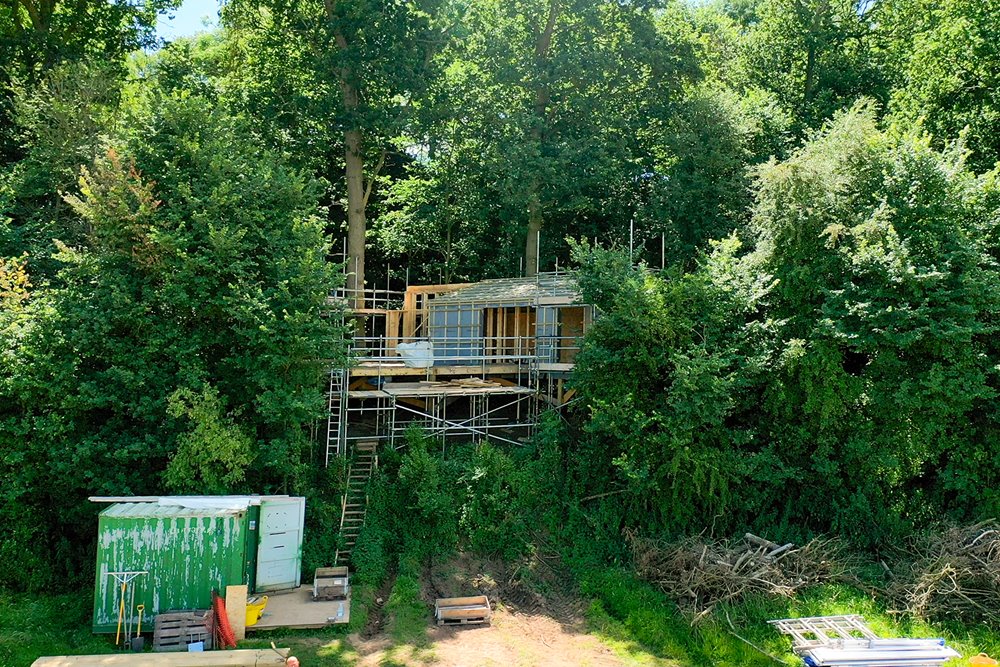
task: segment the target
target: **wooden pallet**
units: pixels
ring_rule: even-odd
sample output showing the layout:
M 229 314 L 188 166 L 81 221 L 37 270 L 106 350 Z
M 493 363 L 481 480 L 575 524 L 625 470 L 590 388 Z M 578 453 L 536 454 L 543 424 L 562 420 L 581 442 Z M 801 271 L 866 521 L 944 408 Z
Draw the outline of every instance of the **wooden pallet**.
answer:
M 479 624 L 485 624 L 490 622 L 490 617 L 486 616 L 475 618 L 447 619 L 441 619 L 437 621 L 437 626 L 453 626 Z
M 214 631 L 214 616 L 211 610 L 193 610 L 191 611 L 171 611 L 158 614 L 154 621 L 153 650 L 158 652 L 175 651 L 187 651 L 189 644 L 201 641 L 205 642 L 204 648 L 208 650 L 213 647 Z
M 455 625 L 486 624 L 490 622 L 492 613 L 491 607 L 487 595 L 452 598 L 440 598 L 435 601 L 435 617 L 438 626 Z
M 349 575 L 348 568 L 344 566 L 326 567 L 316 569 L 314 578 L 313 595 L 313 600 L 346 600 L 349 594 Z

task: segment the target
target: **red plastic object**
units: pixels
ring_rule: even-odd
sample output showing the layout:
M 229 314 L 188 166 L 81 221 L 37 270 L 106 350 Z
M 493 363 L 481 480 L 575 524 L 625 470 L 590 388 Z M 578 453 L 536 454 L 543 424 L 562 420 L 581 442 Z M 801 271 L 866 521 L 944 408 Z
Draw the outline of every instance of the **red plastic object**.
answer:
M 216 616 L 216 624 L 218 639 L 218 645 L 222 648 L 236 648 L 236 643 L 235 636 L 228 619 L 224 599 L 219 596 L 217 592 L 213 590 L 212 597 L 212 603 L 214 612 Z

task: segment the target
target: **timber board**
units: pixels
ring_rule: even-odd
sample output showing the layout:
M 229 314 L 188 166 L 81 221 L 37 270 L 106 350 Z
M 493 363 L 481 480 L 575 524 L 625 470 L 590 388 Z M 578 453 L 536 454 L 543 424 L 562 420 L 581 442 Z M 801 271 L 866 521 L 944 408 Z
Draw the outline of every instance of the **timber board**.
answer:
M 379 364 L 375 362 L 367 362 L 372 365 L 362 365 L 353 367 L 349 369 L 351 377 L 402 376 L 421 376 L 434 377 L 440 375 L 514 375 L 527 370 L 525 365 L 513 364 L 488 364 L 449 366 L 437 366 L 426 368 L 414 368 L 393 364 Z

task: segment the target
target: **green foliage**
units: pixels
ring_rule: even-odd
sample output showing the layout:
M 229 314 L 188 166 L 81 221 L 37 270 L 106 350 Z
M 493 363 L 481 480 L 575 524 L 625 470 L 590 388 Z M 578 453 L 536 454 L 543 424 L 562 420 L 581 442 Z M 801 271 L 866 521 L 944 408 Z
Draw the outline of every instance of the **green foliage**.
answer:
M 886 49 L 894 64 L 893 72 L 899 83 L 892 92 L 890 107 L 893 114 L 909 122 L 920 121 L 941 147 L 964 131 L 967 144 L 971 151 L 970 164 L 981 169 L 991 169 L 1000 159 L 1000 141 L 995 130 L 1000 120 L 1000 6 L 996 0 L 950 0 L 943 2 L 930 2 L 926 0 L 887 0 L 883 22 L 892 39 Z
M 251 460 L 252 439 L 234 422 L 232 414 L 225 414 L 217 391 L 207 386 L 198 395 L 186 388 L 177 389 L 168 399 L 167 413 L 174 418 L 186 418 L 192 429 L 178 436 L 177 447 L 164 472 L 164 483 L 169 490 L 180 494 L 205 495 L 222 494 L 237 488 L 246 476 L 246 469 Z
M 322 360 L 341 356 L 340 331 L 326 316 L 326 298 L 336 281 L 334 269 L 326 263 L 322 227 L 313 215 L 316 193 L 310 182 L 254 141 L 243 120 L 229 116 L 205 100 L 185 95 L 160 99 L 149 107 L 150 133 L 101 159 L 84 173 L 79 194 L 68 198 L 86 231 L 78 246 L 60 244 L 58 272 L 50 288 L 35 291 L 17 315 L 3 317 L 0 430 L 4 454 L 0 496 L 4 541 L 17 537 L 4 582 L 19 585 L 36 581 L 34 558 L 45 557 L 50 567 L 44 577 L 75 575 L 86 567 L 85 553 L 92 536 L 93 510 L 83 501 L 89 494 L 159 494 L 168 460 L 174 455 L 173 485 L 194 484 L 193 474 L 214 491 L 234 490 L 241 468 L 248 470 L 244 487 L 259 492 L 290 490 L 306 482 L 307 429 L 322 410 Z M 168 417 L 168 398 L 179 389 L 211 386 L 218 396 L 216 409 L 209 398 L 189 403 L 196 425 Z M 228 459 L 229 469 L 213 469 L 204 459 L 193 472 L 185 469 L 198 456 Z M 225 422 L 223 405 L 240 407 L 240 427 Z M 201 450 L 207 439 L 234 446 L 211 452 Z M 222 422 L 209 417 L 214 408 Z M 186 454 L 174 457 L 181 444 Z
M 68 206 L 61 194 L 77 186 L 81 165 L 93 163 L 94 158 L 107 151 L 103 143 L 115 124 L 114 117 L 117 104 L 117 83 L 109 70 L 98 65 L 78 63 L 56 67 L 34 86 L 20 85 L 13 89 L 12 108 L 20 138 L 27 146 L 22 160 L 0 169 L 0 218 L 9 217 L 7 232 L 0 235 L 0 253 L 15 255 L 27 254 L 32 270 L 39 280 L 52 278 L 59 268 L 50 256 L 56 251 L 55 238 L 72 246 L 83 242 L 87 232 L 86 223 Z
M 694 623 L 678 612 L 673 602 L 650 585 L 637 579 L 626 569 L 591 567 L 578 570 L 582 591 L 593 600 L 587 615 L 588 624 L 603 640 L 646 648 L 658 656 L 674 659 L 681 665 L 746 665 L 762 667 L 775 664 L 800 665 L 802 660 L 791 653 L 789 640 L 776 632 L 766 621 L 778 618 L 849 614 L 861 614 L 880 636 L 903 637 L 945 637 L 947 642 L 965 655 L 974 655 L 984 650 L 995 655 L 996 640 L 986 627 L 966 628 L 957 624 L 927 625 L 898 615 L 861 590 L 843 585 L 828 585 L 812 588 L 793 599 L 752 599 L 738 603 L 719 604 L 713 614 Z
M 504 452 L 488 443 L 480 443 L 475 449 L 461 479 L 465 487 L 464 500 L 460 512 L 459 526 L 471 550 L 485 555 L 498 556 L 506 560 L 514 560 L 525 553 L 530 540 L 528 511 L 521 496 L 535 481 L 519 471 L 513 458 Z
M 542 229 L 541 268 L 568 260 L 564 235 L 624 247 L 634 226 L 636 256 L 665 270 L 656 275 L 634 267 L 624 254 L 574 244 L 584 298 L 602 311 L 578 357 L 572 384 L 581 400 L 543 424 L 530 451 L 515 453 L 484 445 L 443 449 L 414 434 L 405 452 L 384 452 L 384 473 L 372 481 L 370 519 L 355 551 L 359 580 L 371 595 L 402 555 L 405 566 L 460 547 L 512 559 L 525 554 L 536 525 L 578 538 L 572 549 L 624 563 L 623 527 L 666 534 L 754 529 L 778 540 L 833 530 L 874 548 L 941 517 L 968 520 L 1000 513 L 997 326 L 1000 204 L 997 137 L 1000 8 L 995 0 L 737 0 L 702 3 L 527 0 L 405 3 L 235 0 L 222 7 L 224 29 L 153 51 L 155 18 L 176 0 L 85 3 L 16 0 L 0 5 L 0 426 L 0 584 L 36 589 L 86 573 L 95 511 L 84 499 L 91 494 L 258 491 L 295 492 L 309 496 L 307 565 L 327 564 L 335 551 L 342 469 L 321 470 L 308 433 L 323 412 L 322 369 L 343 362 L 345 332 L 325 301 L 338 279 L 327 248 L 348 215 L 371 214 L 367 243 L 376 258 L 404 262 L 410 279 L 450 280 L 514 274 Z M 661 625 L 651 612 L 631 622 L 625 604 L 603 599 L 604 612 L 646 637 Z M 685 649 L 696 663 L 723 641 L 706 630 L 703 649 Z
M 925 136 L 878 131 L 871 107 L 861 105 L 843 114 L 783 163 L 774 161 L 758 169 L 751 252 L 742 252 L 735 238 L 718 244 L 695 273 L 653 276 L 632 268 L 615 252 L 577 246 L 584 298 L 603 310 L 578 357 L 574 385 L 588 402 L 587 436 L 577 444 L 578 496 L 608 494 L 593 513 L 611 512 L 616 524 L 672 533 L 701 530 L 707 523 L 723 533 L 749 527 L 794 539 L 830 529 L 868 545 L 882 544 L 946 513 L 968 521 L 997 511 L 992 447 L 998 432 L 990 407 L 996 396 L 992 335 L 998 307 L 994 265 L 969 234 L 969 218 L 988 219 L 995 199 L 964 169 L 961 146 L 937 153 Z
M 157 44 L 154 32 L 158 13 L 178 6 L 181 0 L 111 0 L 99 3 L 72 3 L 59 0 L 13 0 L 0 7 L 0 62 L 4 65 L 0 73 L 0 168 L 20 158 L 24 146 L 18 139 L 15 127 L 12 83 L 32 86 L 43 79 L 52 70 L 67 64 L 86 63 L 113 70 L 113 78 L 120 79 L 124 73 L 123 59 L 129 52 Z
M 396 487 L 398 510 L 397 520 L 404 543 L 404 550 L 427 558 L 448 553 L 458 545 L 458 521 L 456 497 L 458 488 L 455 467 L 428 450 L 433 445 L 418 432 L 409 432 L 408 437 L 408 449 L 399 466 Z
M 575 253 L 582 265 L 581 288 L 585 299 L 601 308 L 602 316 L 594 324 L 577 359 L 573 385 L 588 402 L 590 413 L 579 466 L 581 493 L 622 494 L 613 504 L 621 509 L 617 523 L 629 516 L 648 528 L 689 529 L 704 517 L 730 513 L 731 487 L 739 480 L 744 464 L 735 450 L 748 436 L 728 422 L 741 376 L 756 361 L 750 347 L 754 336 L 735 327 L 741 311 L 729 291 L 711 281 L 708 270 L 663 280 L 628 266 L 620 253 L 577 246 Z M 733 241 L 720 245 L 713 261 L 728 262 L 739 244 Z
M 697 152 L 672 140 L 666 125 L 676 116 L 684 85 L 700 77 L 688 26 L 679 4 L 605 3 L 590 0 L 562 3 L 539 0 L 508 2 L 486 0 L 469 4 L 460 38 L 440 53 L 442 75 L 435 85 L 416 138 L 419 157 L 409 165 L 410 178 L 396 183 L 386 203 L 393 208 L 376 223 L 377 238 L 393 255 L 405 257 L 429 279 L 445 276 L 510 276 L 521 266 L 529 223 L 543 225 L 540 265 L 545 270 L 568 259 L 561 241 L 564 235 L 627 239 L 630 218 L 649 198 L 636 179 L 653 169 L 666 169 L 672 160 L 698 161 Z M 658 225 L 644 231 L 659 238 Z M 682 227 L 690 221 L 677 219 L 672 222 Z

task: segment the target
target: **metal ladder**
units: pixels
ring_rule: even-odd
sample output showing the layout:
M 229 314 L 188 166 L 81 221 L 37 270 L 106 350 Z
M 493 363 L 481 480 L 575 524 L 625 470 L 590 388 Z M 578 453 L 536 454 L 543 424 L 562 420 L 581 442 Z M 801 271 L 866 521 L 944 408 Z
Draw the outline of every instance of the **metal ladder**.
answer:
M 365 522 L 368 501 L 367 486 L 372 474 L 378 468 L 377 442 L 366 441 L 357 443 L 354 459 L 347 472 L 347 484 L 342 500 L 342 513 L 340 525 L 340 533 L 343 539 L 335 557 L 335 565 L 340 566 L 349 565 L 352 552 Z
M 328 400 L 328 418 L 327 427 L 325 464 L 328 468 L 332 461 L 345 453 L 345 432 L 346 428 L 345 417 L 346 400 L 345 391 L 345 371 L 339 369 L 331 370 Z

